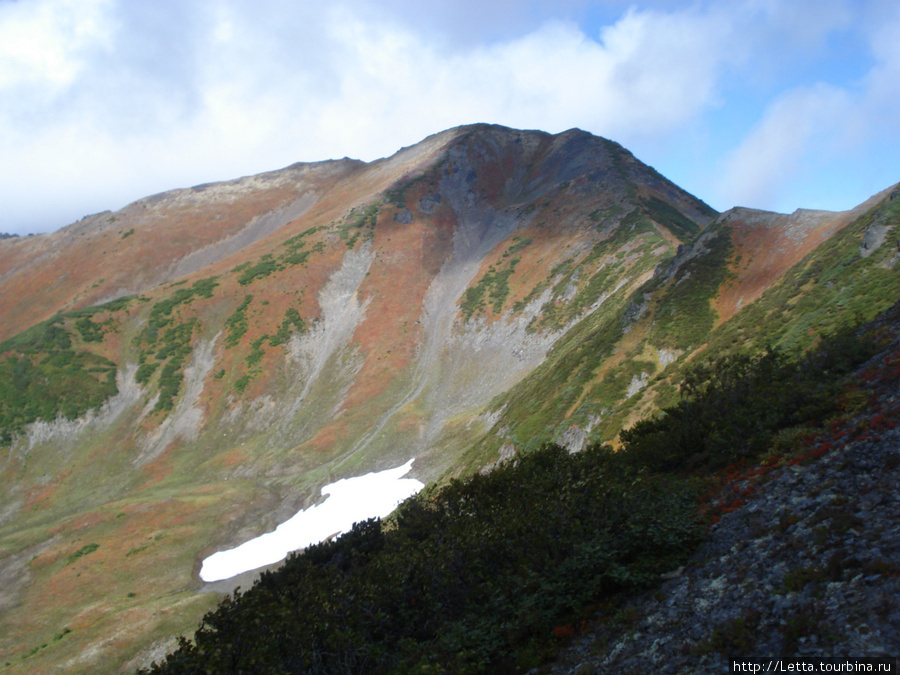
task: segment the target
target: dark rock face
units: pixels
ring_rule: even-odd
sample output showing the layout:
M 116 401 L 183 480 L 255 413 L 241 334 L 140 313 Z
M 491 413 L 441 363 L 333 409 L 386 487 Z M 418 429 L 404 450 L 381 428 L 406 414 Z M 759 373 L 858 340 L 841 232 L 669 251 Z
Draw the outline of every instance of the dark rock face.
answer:
M 882 207 L 876 215 L 873 221 L 866 230 L 860 243 L 860 255 L 864 258 L 870 255 L 884 243 L 893 226 L 886 207 Z M 890 199 L 893 200 L 893 192 Z
M 411 212 L 408 208 L 404 208 L 395 214 L 394 219 L 397 223 L 404 224 L 409 224 L 413 222 L 413 216 Z
M 431 215 L 440 204 L 442 199 L 440 193 L 436 192 L 422 197 L 419 203 L 418 207 L 421 212 Z

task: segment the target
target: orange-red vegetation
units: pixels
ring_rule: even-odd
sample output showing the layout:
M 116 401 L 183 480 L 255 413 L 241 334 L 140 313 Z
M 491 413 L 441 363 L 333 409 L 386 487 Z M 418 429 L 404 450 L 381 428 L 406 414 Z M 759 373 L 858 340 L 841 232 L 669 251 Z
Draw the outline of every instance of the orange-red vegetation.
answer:
M 767 289 L 808 254 L 851 221 L 853 212 L 832 213 L 799 211 L 789 215 L 760 212 L 747 212 L 740 210 L 729 222 L 734 250 L 731 267 L 734 277 L 725 283 L 714 303 L 720 323 L 728 320 L 743 306 L 754 301 Z
M 425 295 L 433 277 L 423 269 L 426 234 L 426 226 L 417 221 L 404 225 L 382 216 L 375 229 L 374 248 L 376 255 L 368 274 L 360 288 L 360 295 L 368 303 L 365 318 L 353 336 L 366 360 L 363 367 L 346 397 L 343 408 L 350 409 L 383 392 L 401 371 L 407 368 L 415 355 L 421 336 L 421 328 L 418 322 Z M 405 280 L 401 286 L 397 284 L 397 278 Z

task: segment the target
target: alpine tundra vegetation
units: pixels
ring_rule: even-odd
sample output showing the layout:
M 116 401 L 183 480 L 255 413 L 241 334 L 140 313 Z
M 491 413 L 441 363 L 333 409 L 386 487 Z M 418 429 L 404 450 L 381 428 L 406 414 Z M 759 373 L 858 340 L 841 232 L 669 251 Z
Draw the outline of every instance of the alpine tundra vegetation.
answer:
M 484 124 L 449 129 L 377 162 L 344 160 L 296 164 L 277 171 L 150 196 L 115 212 L 96 213 L 52 234 L 0 239 L 0 672 L 522 672 L 547 666 L 564 642 L 595 635 L 561 660 L 599 666 L 608 648 L 637 659 L 622 637 L 659 600 L 661 576 L 702 568 L 695 556 L 749 507 L 752 496 L 731 490 L 824 465 L 839 448 L 822 435 L 838 428 L 847 437 L 892 433 L 896 401 L 866 389 L 866 372 L 887 389 L 896 377 L 897 318 L 882 314 L 898 301 L 900 190 L 892 185 L 850 211 L 779 214 L 738 207 L 719 214 L 611 141 L 574 129 L 557 135 Z M 810 559 L 773 568 L 771 597 L 791 597 L 767 614 L 736 614 L 684 641 L 686 651 L 707 663 L 761 646 L 782 653 L 897 653 L 896 575 L 900 565 L 896 527 L 882 527 L 879 557 L 851 562 L 827 527 L 863 532 L 836 496 L 818 516 L 823 528 Z M 304 551 L 235 575 L 202 575 L 203 562 L 272 533 L 296 514 L 329 506 L 323 488 L 392 470 L 412 495 L 390 515 L 362 508 Z M 882 642 L 815 630 L 828 606 L 805 591 L 835 593 L 862 573 L 886 598 L 871 626 Z M 755 522 L 754 539 L 784 542 L 797 523 L 787 511 L 779 522 Z M 868 467 L 896 477 L 896 447 Z M 657 668 L 648 661 L 628 661 L 634 672 Z

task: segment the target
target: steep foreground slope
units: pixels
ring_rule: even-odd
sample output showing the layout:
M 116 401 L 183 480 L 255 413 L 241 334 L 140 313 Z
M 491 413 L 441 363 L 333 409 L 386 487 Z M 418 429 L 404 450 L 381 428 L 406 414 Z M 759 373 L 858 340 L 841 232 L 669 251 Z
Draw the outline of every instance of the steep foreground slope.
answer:
M 652 592 L 623 599 L 600 620 L 569 627 L 569 635 L 578 635 L 542 673 L 727 673 L 733 660 L 742 656 L 855 657 L 897 657 L 900 649 L 900 504 L 896 490 L 900 451 L 900 303 L 870 328 L 885 346 L 844 385 L 843 410 L 823 428 L 805 430 L 805 438 L 773 448 L 763 463 L 725 471 L 712 504 L 717 512 L 704 545 Z
M 0 577 L 0 663 L 13 672 L 98 672 L 133 667 L 160 655 L 220 597 L 197 578 L 202 558 L 263 533 L 316 501 L 320 486 L 338 479 L 413 462 L 412 475 L 425 482 L 471 472 L 552 439 L 580 449 L 589 437 L 608 441 L 632 421 L 674 400 L 680 372 L 696 355 L 771 342 L 801 349 L 858 314 L 869 319 L 897 298 L 895 229 L 900 202 L 889 189 L 847 214 L 801 213 L 788 216 L 736 210 L 720 216 L 611 142 L 574 130 L 557 136 L 486 126 L 451 129 L 371 165 L 350 160 L 296 165 L 277 172 L 148 197 L 115 213 L 98 214 L 50 235 L 0 241 L 0 445 Z M 227 592 L 237 581 L 211 588 Z

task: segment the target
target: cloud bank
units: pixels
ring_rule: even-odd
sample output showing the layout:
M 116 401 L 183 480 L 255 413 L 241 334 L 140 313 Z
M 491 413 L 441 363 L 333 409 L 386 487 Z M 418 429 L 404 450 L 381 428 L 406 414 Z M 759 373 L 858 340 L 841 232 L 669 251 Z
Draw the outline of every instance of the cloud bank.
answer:
M 278 168 L 296 162 L 349 156 L 369 160 L 388 155 L 429 135 L 462 123 L 487 122 L 559 132 L 576 126 L 619 141 L 672 179 L 722 209 L 738 203 L 765 208 L 781 208 L 786 199 L 862 198 L 900 178 L 898 167 L 883 157 L 884 143 L 900 144 L 894 124 L 900 98 L 900 13 L 892 2 L 736 0 L 732 2 L 647 2 L 629 9 L 621 2 L 432 2 L 338 0 L 328 3 L 298 3 L 285 0 L 135 3 L 121 0 L 0 0 L 0 232 L 49 231 L 91 212 L 116 208 L 153 192 Z M 842 193 L 814 189 L 841 166 L 865 164 Z

